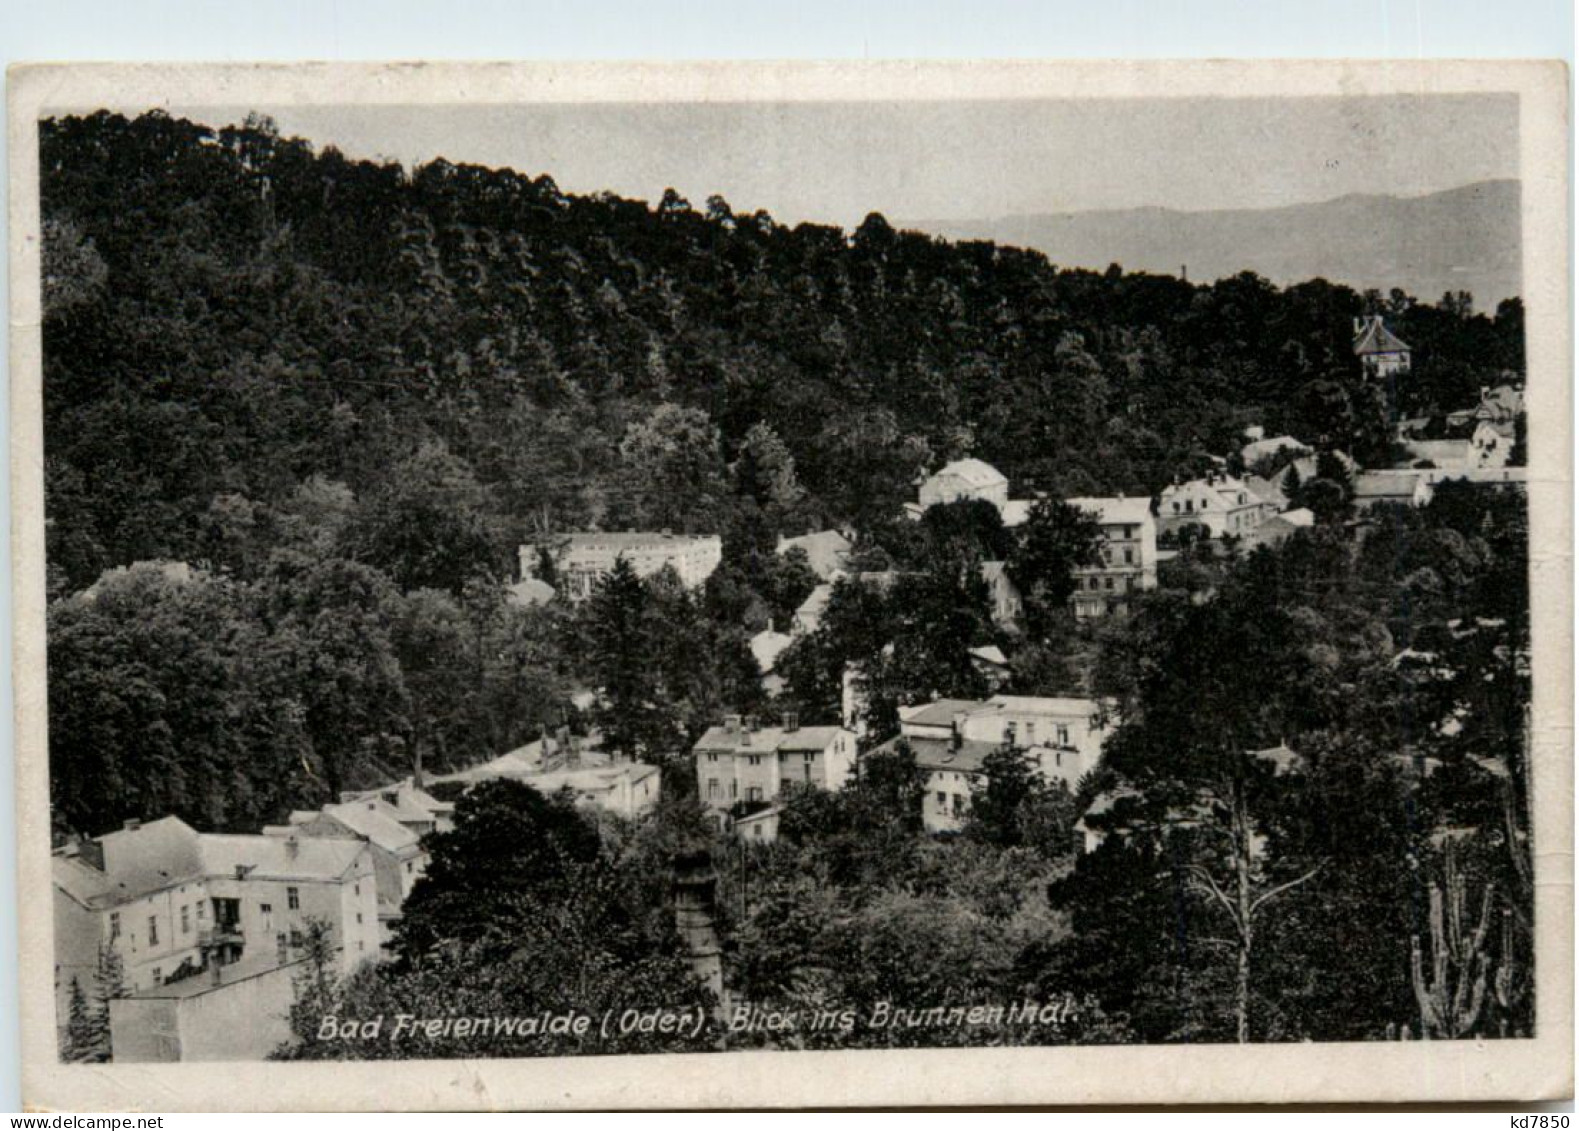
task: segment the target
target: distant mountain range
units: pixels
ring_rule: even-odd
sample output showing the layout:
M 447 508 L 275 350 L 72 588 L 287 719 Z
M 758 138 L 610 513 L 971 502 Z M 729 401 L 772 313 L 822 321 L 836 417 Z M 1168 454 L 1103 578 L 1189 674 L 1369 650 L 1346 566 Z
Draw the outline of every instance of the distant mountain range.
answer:
M 1157 207 L 1071 213 L 1014 215 L 992 220 L 906 220 L 900 226 L 957 239 L 981 239 L 1038 249 L 1059 266 L 1101 270 L 1116 262 L 1126 269 L 1177 275 L 1184 269 L 1190 279 L 1205 282 L 1251 270 L 1282 286 L 1319 277 L 1359 289 L 1399 287 L 1424 301 L 1436 301 L 1445 291 L 1469 291 L 1477 309 L 1490 313 L 1501 299 L 1521 294 L 1520 185 L 1516 180 L 1493 180 L 1422 196 L 1350 195 L 1324 202 L 1248 210 L 1180 211 Z

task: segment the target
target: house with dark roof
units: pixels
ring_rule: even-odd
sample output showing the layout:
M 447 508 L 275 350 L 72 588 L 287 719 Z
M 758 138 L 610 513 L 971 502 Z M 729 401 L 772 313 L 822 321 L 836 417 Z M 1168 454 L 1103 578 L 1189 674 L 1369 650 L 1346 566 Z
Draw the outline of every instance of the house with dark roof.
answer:
M 1354 320 L 1353 352 L 1360 360 L 1366 374 L 1379 379 L 1410 371 L 1410 347 L 1385 327 L 1382 315 L 1370 315 Z

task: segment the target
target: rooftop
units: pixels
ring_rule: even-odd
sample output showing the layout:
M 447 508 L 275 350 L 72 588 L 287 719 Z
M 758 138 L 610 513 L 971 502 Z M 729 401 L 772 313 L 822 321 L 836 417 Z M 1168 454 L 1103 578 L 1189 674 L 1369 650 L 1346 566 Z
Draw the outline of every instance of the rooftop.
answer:
M 1068 505 L 1095 513 L 1103 525 L 1120 524 L 1143 524 L 1150 516 L 1150 499 L 1145 497 L 1074 497 L 1064 500 Z
M 400 821 L 398 811 L 380 798 L 362 800 L 323 807 L 322 812 L 384 850 L 396 854 L 415 853 L 421 837 Z
M 1375 315 L 1363 320 L 1355 337 L 1353 349 L 1356 355 L 1367 355 L 1385 353 L 1406 352 L 1411 348 L 1385 327 L 1381 316 Z

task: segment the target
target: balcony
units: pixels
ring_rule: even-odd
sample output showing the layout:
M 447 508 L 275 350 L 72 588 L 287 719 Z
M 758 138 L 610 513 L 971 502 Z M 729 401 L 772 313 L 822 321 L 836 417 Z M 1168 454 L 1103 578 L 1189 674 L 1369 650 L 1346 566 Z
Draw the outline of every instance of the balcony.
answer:
M 221 924 L 214 927 L 202 928 L 198 931 L 198 946 L 204 948 L 235 946 L 243 946 L 245 941 L 243 932 L 239 924 Z

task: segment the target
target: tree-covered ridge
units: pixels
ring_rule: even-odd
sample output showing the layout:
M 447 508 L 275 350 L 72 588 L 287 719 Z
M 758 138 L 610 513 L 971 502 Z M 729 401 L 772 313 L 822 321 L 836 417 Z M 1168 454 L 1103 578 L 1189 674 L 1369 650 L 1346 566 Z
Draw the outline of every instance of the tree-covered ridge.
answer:
M 1206 451 L 1224 451 L 1246 422 L 1368 455 L 1389 442 L 1380 398 L 1362 385 L 1349 345 L 1352 317 L 1376 308 L 1416 351 L 1404 408 L 1461 407 L 1502 371 L 1522 371 L 1522 308 L 1511 301 L 1486 318 L 1460 294 L 1433 306 L 1314 281 L 1280 290 L 1249 274 L 1203 287 L 1169 277 L 1059 270 L 1038 252 L 897 232 L 875 212 L 855 232 L 734 212 L 718 197 L 696 207 L 669 192 L 656 207 L 606 194 L 565 195 L 547 178 L 436 161 L 409 172 L 278 137 L 265 120 L 217 131 L 154 113 L 131 120 L 105 113 L 42 124 L 41 196 L 45 218 L 46 447 L 51 561 L 59 590 L 82 587 L 107 566 L 158 557 L 247 567 L 248 548 L 213 544 L 215 532 L 267 526 L 307 482 L 343 484 L 365 505 L 424 444 L 442 444 L 479 508 L 495 571 L 509 570 L 509 547 L 525 530 L 644 525 L 736 532 L 748 526 L 740 458 L 750 448 L 793 463 L 800 495 L 775 498 L 768 521 L 792 531 L 840 522 L 866 529 L 890 520 L 921 469 L 967 451 L 995 464 L 1024 492 L 1150 494 Z M 403 549 L 370 537 L 358 557 L 399 576 Z

